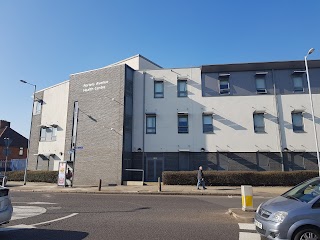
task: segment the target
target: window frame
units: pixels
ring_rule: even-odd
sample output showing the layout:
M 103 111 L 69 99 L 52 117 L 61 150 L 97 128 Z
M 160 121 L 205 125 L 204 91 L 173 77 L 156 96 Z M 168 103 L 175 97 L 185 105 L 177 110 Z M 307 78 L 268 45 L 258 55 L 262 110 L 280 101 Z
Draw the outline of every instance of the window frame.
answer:
M 207 134 L 214 133 L 213 122 L 213 118 L 212 114 L 202 114 L 202 123 L 203 133 Z M 205 124 L 204 121 L 205 117 L 210 117 L 211 121 L 211 124 Z M 206 128 L 211 128 L 208 130 L 206 130 Z
M 220 75 L 219 80 L 219 94 L 222 95 L 229 95 L 230 93 L 230 80 L 229 76 L 225 76 L 221 77 Z M 223 82 L 224 81 L 228 83 L 228 88 L 222 89 L 221 86 L 221 82 Z
M 302 83 L 304 83 L 303 79 L 304 81 L 303 73 L 293 73 L 291 77 L 292 78 L 293 92 L 296 93 L 304 93 L 304 84 Z M 302 89 L 301 87 L 301 89 L 295 88 L 295 80 L 293 79 L 298 78 L 302 79 L 301 80 Z
M 42 106 L 43 102 L 42 100 L 38 100 L 34 101 L 34 106 L 33 115 L 37 115 L 41 114 L 42 110 Z
M 164 81 L 162 80 L 154 80 L 154 98 L 164 98 Z M 161 84 L 162 86 L 162 92 L 156 92 L 156 84 Z
M 177 82 L 177 97 L 188 97 L 188 93 L 187 80 L 185 79 L 178 79 Z M 181 83 L 185 83 L 186 88 L 185 86 L 185 89 L 187 90 L 183 91 L 180 91 L 180 85 Z
M 253 115 L 254 131 L 256 133 L 266 133 L 265 126 L 265 113 L 263 112 L 254 112 Z M 258 116 L 262 116 L 263 118 L 263 127 L 261 126 L 257 126 L 256 121 L 256 117 Z
M 19 156 L 23 156 L 24 150 L 23 146 L 22 148 L 21 146 L 19 149 Z
M 269 91 L 267 91 L 267 86 L 266 75 L 258 74 L 256 74 L 255 78 L 255 82 L 256 90 L 257 94 L 265 94 Z M 261 79 L 265 82 L 264 83 L 265 88 L 263 89 L 258 88 L 257 84 L 257 80 L 258 80 Z
M 146 134 L 156 134 L 156 129 L 157 123 L 156 125 L 157 120 L 156 119 L 156 115 L 146 114 Z M 154 118 L 154 127 L 148 127 L 148 118 Z M 149 132 L 147 131 L 149 130 L 153 130 L 155 131 Z
M 188 114 L 178 114 L 178 134 L 188 134 L 189 132 L 189 118 Z M 186 120 L 187 126 L 185 127 L 186 126 L 181 126 L 179 125 L 180 121 L 179 122 L 180 118 L 186 118 L 187 122 Z M 182 131 L 181 129 L 186 129 L 186 131 Z
M 291 111 L 292 127 L 293 132 L 298 133 L 302 133 L 306 132 L 304 130 L 303 112 L 301 111 L 293 111 L 292 113 Z M 302 122 L 301 126 L 297 126 L 297 125 L 294 124 L 294 120 L 293 116 L 296 115 L 298 115 L 298 113 L 300 117 L 301 115 L 301 124 Z M 298 130 L 297 128 L 298 127 Z
M 57 134 L 58 130 L 57 127 L 41 127 L 40 129 L 40 133 L 39 142 L 49 142 L 56 141 L 57 139 Z M 50 134 L 48 133 L 51 132 Z

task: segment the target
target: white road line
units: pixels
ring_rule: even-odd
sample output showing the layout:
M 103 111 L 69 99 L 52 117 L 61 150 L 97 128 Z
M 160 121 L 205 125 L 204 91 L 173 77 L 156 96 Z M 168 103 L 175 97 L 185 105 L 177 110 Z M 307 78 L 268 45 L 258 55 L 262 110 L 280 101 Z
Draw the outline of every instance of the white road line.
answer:
M 48 221 L 44 222 L 36 223 L 37 224 L 32 224 L 32 226 L 37 226 L 45 224 L 54 222 L 62 220 L 78 215 L 78 213 L 74 213 L 69 215 L 68 215 L 64 217 Z
M 21 204 L 36 205 L 54 205 L 58 203 L 44 202 L 12 202 L 12 204 Z
M 79 213 L 72 213 L 74 214 L 67 215 L 67 216 L 52 220 L 44 222 L 42 222 L 30 225 L 26 225 L 24 224 L 11 226 L 4 228 L 0 228 L 0 232 L 19 230 L 28 229 L 33 229 L 37 227 L 35 226 L 39 226 L 41 225 L 50 223 L 63 220 L 74 216 L 78 214 Z
M 254 230 L 252 231 L 256 230 L 255 227 L 255 225 L 254 224 L 242 223 L 238 223 L 240 229 L 243 230 Z
M 239 240 L 261 240 L 261 238 L 259 234 L 255 233 L 240 232 L 239 235 Z
M 13 231 L 21 230 L 26 229 L 34 229 L 35 227 L 31 225 L 27 225 L 21 224 L 22 225 L 17 225 L 11 226 L 4 228 L 0 228 L 0 232 Z
M 13 206 L 13 214 L 11 220 L 14 220 L 27 218 L 36 216 L 42 214 L 46 212 L 46 209 L 42 207 L 32 206 Z

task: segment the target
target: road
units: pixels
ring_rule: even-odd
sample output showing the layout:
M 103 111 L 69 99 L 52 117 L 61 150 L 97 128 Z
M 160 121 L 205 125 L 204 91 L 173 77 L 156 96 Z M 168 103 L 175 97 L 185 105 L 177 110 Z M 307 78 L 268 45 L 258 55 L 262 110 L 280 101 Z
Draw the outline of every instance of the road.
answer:
M 261 239 L 251 229 L 253 225 L 238 224 L 237 220 L 226 214 L 228 208 L 241 207 L 241 197 L 189 196 L 130 195 L 126 194 L 119 195 L 93 194 L 42 193 L 24 192 L 11 192 L 11 197 L 15 211 L 13 219 L 10 223 L 0 228 L 0 239 L 11 240 L 15 239 L 20 240 L 55 239 L 61 240 L 102 239 L 184 239 L 229 239 L 243 239 L 249 240 Z M 267 199 L 255 199 L 255 206 Z

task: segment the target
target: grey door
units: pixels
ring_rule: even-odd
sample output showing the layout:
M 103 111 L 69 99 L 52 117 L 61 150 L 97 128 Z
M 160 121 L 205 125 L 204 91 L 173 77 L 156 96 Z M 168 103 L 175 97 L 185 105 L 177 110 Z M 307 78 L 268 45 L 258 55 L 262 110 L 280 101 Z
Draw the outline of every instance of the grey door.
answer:
M 189 152 L 179 152 L 179 170 L 182 171 L 188 171 L 189 169 Z
M 146 181 L 157 181 L 158 177 L 162 178 L 163 165 L 164 163 L 163 158 L 153 157 L 148 157 L 146 160 L 147 165 L 146 168 L 147 171 L 146 176 Z

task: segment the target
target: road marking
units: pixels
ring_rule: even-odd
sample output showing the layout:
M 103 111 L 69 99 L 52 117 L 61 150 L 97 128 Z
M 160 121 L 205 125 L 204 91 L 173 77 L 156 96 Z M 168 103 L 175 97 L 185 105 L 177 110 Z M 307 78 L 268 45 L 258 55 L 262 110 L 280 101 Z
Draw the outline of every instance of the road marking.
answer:
M 21 204 L 36 205 L 54 205 L 58 203 L 44 202 L 12 202 L 12 204 Z
M 13 231 L 21 230 L 26 229 L 34 229 L 35 227 L 31 225 L 27 225 L 21 224 L 22 225 L 17 225 L 11 226 L 4 228 L 0 228 L 0 232 Z
M 261 238 L 259 234 L 255 233 L 240 232 L 239 235 L 239 240 L 261 240 Z
M 239 229 L 247 232 L 239 232 L 239 240 L 261 240 L 261 237 L 259 233 L 253 232 L 251 231 L 256 231 L 255 226 L 252 222 L 251 224 L 247 223 L 238 223 L 239 227 Z
M 240 229 L 243 230 L 251 230 L 255 231 L 256 229 L 255 230 L 255 225 L 254 224 L 242 223 L 238 223 Z
M 38 226 L 46 224 L 63 220 L 74 216 L 78 214 L 79 213 L 72 213 L 74 214 L 67 215 L 67 216 L 52 220 L 44 222 L 42 222 L 30 225 L 26 225 L 24 224 L 11 226 L 4 228 L 0 228 L 0 232 L 19 230 L 28 229 L 33 229 L 37 227 L 35 226 Z
M 32 224 L 32 226 L 37 226 L 45 224 L 54 222 L 63 220 L 74 216 L 78 215 L 78 213 L 73 213 L 69 215 L 67 215 L 67 216 L 52 220 L 44 222 L 36 223 L 37 224 Z
M 46 212 L 46 209 L 42 207 L 32 206 L 14 206 L 13 209 L 13 214 L 11 220 L 14 220 L 27 218 L 36 216 L 42 214 Z

